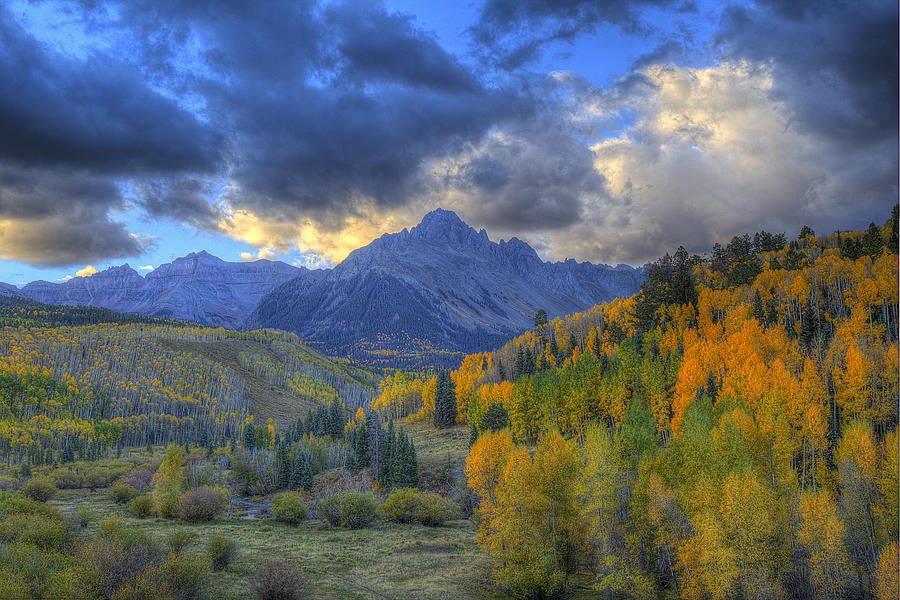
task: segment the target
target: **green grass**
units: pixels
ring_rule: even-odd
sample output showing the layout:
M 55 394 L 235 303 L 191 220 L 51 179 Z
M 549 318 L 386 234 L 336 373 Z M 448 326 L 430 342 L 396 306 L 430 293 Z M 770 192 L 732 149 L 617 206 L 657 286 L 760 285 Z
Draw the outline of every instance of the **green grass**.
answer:
M 221 533 L 235 540 L 239 547 L 238 557 L 225 571 L 211 575 L 208 597 L 218 600 L 245 598 L 249 596 L 248 580 L 260 562 L 269 559 L 284 559 L 300 567 L 310 577 L 309 599 L 353 599 L 374 598 L 411 599 L 490 598 L 493 593 L 486 584 L 485 557 L 476 546 L 471 521 L 459 520 L 439 528 L 383 523 L 363 530 L 348 530 L 330 527 L 317 520 L 308 520 L 295 528 L 268 520 L 251 521 L 230 517 L 209 523 L 192 524 L 171 520 L 133 518 L 124 507 L 109 500 L 106 491 L 64 490 L 52 502 L 66 514 L 73 513 L 78 504 L 88 505 L 96 516 L 81 535 L 92 536 L 100 519 L 111 516 L 124 517 L 127 526 L 146 529 L 157 539 L 162 539 L 177 528 L 185 528 L 197 534 L 187 551 L 201 553 L 212 533 Z

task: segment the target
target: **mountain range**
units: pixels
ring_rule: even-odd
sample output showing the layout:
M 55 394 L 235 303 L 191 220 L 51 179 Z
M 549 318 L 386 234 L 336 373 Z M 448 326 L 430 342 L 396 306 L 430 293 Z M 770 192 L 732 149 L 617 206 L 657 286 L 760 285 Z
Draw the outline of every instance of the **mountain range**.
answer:
M 193 253 L 157 268 L 143 277 L 128 265 L 112 267 L 89 277 L 76 277 L 62 283 L 32 282 L 20 289 L 0 283 L 0 295 L 18 294 L 43 303 L 103 306 L 117 311 L 183 319 L 207 325 L 236 329 L 269 327 L 291 331 L 328 352 L 387 366 L 413 366 L 455 363 L 463 353 L 491 349 L 532 326 L 535 312 L 543 307 L 551 318 L 583 310 L 598 303 L 635 294 L 644 278 L 644 269 L 621 265 L 614 267 L 570 260 L 552 263 L 542 261 L 532 247 L 517 238 L 494 243 L 484 230 L 475 231 L 452 212 L 438 209 L 426 215 L 418 226 L 382 236 L 354 252 L 332 269 L 311 270 L 276 261 L 226 262 L 206 252 Z

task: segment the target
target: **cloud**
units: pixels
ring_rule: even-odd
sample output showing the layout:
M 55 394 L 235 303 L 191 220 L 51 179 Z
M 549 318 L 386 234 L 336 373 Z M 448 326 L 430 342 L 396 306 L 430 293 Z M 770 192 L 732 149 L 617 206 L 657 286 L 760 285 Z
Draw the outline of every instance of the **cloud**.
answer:
M 138 266 L 137 269 L 139 271 L 146 271 L 148 272 L 154 270 L 154 267 L 151 265 L 147 265 L 145 266 Z
M 538 58 L 547 44 L 556 41 L 572 42 L 580 36 L 594 32 L 602 24 L 614 25 L 632 33 L 646 33 L 647 29 L 641 18 L 641 11 L 649 7 L 673 8 L 683 12 L 692 12 L 697 9 L 692 2 L 680 0 L 607 0 L 600 2 L 593 0 L 485 0 L 479 20 L 470 30 L 479 47 L 501 68 L 512 70 Z
M 240 255 L 241 261 L 246 261 L 267 260 L 274 261 L 278 259 L 272 249 L 267 247 L 263 247 L 258 249 L 256 256 L 249 252 L 242 252 Z
M 41 266 L 67 266 L 122 257 L 142 255 L 153 241 L 130 234 L 123 224 L 109 219 L 108 211 L 122 208 L 122 199 L 115 182 L 78 171 L 37 169 L 27 169 L 0 162 L 0 258 L 19 261 Z
M 75 276 L 78 277 L 90 277 L 95 274 L 99 272 L 95 267 L 91 265 L 87 265 L 82 269 L 76 271 Z

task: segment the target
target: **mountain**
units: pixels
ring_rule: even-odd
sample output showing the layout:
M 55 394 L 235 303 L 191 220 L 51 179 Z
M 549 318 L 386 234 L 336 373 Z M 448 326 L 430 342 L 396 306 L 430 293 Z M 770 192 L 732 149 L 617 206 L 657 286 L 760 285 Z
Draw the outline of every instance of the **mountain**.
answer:
M 0 297 L 4 297 L 21 296 L 21 292 L 16 286 L 2 282 L 0 282 Z
M 107 308 L 120 312 L 133 312 L 156 317 L 183 319 L 205 325 L 238 329 L 261 298 L 283 282 L 308 274 L 315 279 L 315 273 L 277 261 L 260 260 L 253 262 L 226 262 L 206 252 L 193 253 L 163 265 L 143 277 L 127 264 L 109 268 L 90 277 L 76 277 L 62 283 L 39 281 L 29 283 L 20 290 L 21 295 L 36 301 L 50 304 L 95 306 Z
M 342 354 L 370 362 L 394 365 L 452 364 L 461 352 L 474 352 L 498 346 L 532 326 L 535 312 L 543 307 L 551 318 L 582 310 L 615 297 L 630 296 L 638 290 L 644 275 L 643 269 L 620 265 L 616 267 L 571 261 L 553 263 L 543 262 L 528 244 L 516 238 L 494 243 L 484 230 L 477 232 L 452 212 L 439 209 L 427 214 L 416 228 L 386 235 L 355 251 L 331 271 L 322 273 L 318 281 L 301 278 L 286 282 L 261 299 L 246 323 L 249 328 L 268 327 L 293 331 L 309 342 L 319 342 L 327 352 Z

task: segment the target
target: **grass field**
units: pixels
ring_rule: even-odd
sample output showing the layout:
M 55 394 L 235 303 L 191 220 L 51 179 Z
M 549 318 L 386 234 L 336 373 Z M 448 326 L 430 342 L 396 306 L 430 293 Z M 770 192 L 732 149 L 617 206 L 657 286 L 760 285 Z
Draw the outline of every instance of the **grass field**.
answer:
M 81 535 L 92 536 L 100 519 L 115 516 L 123 518 L 128 526 L 145 529 L 156 539 L 162 540 L 175 529 L 184 528 L 194 533 L 196 537 L 186 551 L 201 553 L 212 533 L 221 533 L 235 540 L 240 548 L 239 556 L 226 571 L 211 574 L 207 598 L 227 600 L 251 597 L 248 581 L 258 564 L 267 559 L 285 559 L 300 567 L 309 577 L 309 599 L 415 599 L 490 598 L 496 596 L 487 584 L 484 555 L 476 547 L 471 521 L 459 520 L 437 528 L 383 522 L 362 530 L 348 530 L 329 526 L 317 520 L 309 520 L 294 528 L 273 521 L 226 518 L 208 523 L 194 524 L 171 520 L 133 518 L 122 505 L 115 504 L 107 496 L 106 491 L 64 490 L 51 502 L 68 515 L 80 504 L 89 506 L 95 517 Z

